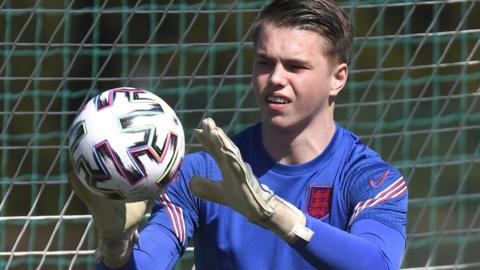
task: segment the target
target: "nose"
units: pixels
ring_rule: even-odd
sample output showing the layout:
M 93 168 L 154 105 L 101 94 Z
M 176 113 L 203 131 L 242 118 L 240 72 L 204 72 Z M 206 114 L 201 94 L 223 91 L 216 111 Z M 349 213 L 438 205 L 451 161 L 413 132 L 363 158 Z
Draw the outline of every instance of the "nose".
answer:
M 271 72 L 270 77 L 270 83 L 275 86 L 285 86 L 286 84 L 286 71 L 282 65 L 281 63 L 277 63 Z

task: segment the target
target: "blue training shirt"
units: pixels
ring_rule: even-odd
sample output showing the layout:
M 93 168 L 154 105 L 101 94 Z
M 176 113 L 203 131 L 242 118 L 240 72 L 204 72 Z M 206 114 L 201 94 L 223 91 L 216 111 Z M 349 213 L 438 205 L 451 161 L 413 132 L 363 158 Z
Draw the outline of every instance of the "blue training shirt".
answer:
M 194 240 L 196 269 L 398 269 L 405 246 L 405 231 L 408 193 L 406 183 L 399 171 L 381 159 L 378 154 L 361 143 L 359 138 L 338 124 L 333 138 L 322 154 L 307 163 L 298 165 L 286 165 L 275 162 L 263 148 L 261 136 L 261 122 L 232 137 L 242 153 L 244 161 L 250 164 L 254 173 L 261 183 L 265 184 L 278 196 L 291 203 L 305 213 L 308 227 L 316 233 L 308 243 L 301 240 L 291 246 L 273 233 L 248 221 L 245 217 L 226 206 L 199 199 L 190 193 L 188 186 L 191 176 L 198 175 L 215 180 L 222 179 L 221 173 L 213 158 L 207 152 L 199 152 L 187 155 L 177 178 L 156 202 L 149 221 L 141 232 L 139 242 L 135 245 L 132 258 L 122 269 L 171 269 L 185 251 L 190 238 Z M 99 264 L 97 269 L 107 269 L 104 265 Z

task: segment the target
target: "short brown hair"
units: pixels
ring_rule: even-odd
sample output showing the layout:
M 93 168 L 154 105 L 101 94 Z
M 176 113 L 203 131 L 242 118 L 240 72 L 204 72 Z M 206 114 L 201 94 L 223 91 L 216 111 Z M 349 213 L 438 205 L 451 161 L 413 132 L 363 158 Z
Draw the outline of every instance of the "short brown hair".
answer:
M 328 47 L 324 53 L 340 63 L 349 63 L 353 37 L 353 30 L 348 16 L 345 11 L 337 6 L 334 1 L 326 0 L 275 0 L 264 8 L 254 25 L 253 40 L 256 46 L 261 30 L 265 24 L 271 24 L 282 27 L 296 28 L 315 32 L 325 38 L 328 43 Z

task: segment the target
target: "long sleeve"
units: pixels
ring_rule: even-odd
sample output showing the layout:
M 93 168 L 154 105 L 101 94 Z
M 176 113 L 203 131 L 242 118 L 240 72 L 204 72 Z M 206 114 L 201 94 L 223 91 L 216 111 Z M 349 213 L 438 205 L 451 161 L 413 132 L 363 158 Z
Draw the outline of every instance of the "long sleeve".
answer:
M 309 218 L 307 222 L 308 226 L 316 232 L 309 243 L 300 241 L 293 245 L 295 249 L 299 252 L 312 264 L 320 268 L 343 269 L 398 269 L 400 264 L 405 245 L 405 237 L 398 231 L 377 221 L 367 219 L 363 219 L 358 221 L 352 225 L 350 232 L 343 231 L 339 229 L 317 220 Z
M 400 173 L 392 167 L 381 163 L 371 163 L 354 172 L 350 181 L 346 181 L 348 188 L 344 194 L 345 202 L 344 207 L 350 210 L 347 218 L 348 222 L 345 230 L 307 215 L 307 224 L 315 233 L 310 243 L 298 243 L 293 247 L 299 252 L 311 263 L 317 267 L 324 269 L 399 269 L 406 242 L 405 232 L 406 216 L 408 200 L 408 191 L 406 183 Z

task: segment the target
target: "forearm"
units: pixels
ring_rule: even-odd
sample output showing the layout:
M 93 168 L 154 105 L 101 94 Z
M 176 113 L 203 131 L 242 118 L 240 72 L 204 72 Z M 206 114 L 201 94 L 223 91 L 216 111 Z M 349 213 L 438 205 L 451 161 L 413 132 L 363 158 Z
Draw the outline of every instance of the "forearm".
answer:
M 405 240 L 401 233 L 381 223 L 371 220 L 361 220 L 357 222 L 351 232 L 346 232 L 310 217 L 306 225 L 316 232 L 310 242 L 298 241 L 292 245 L 296 250 L 306 258 L 309 262 L 318 267 L 323 267 L 327 266 L 334 269 L 398 269 L 400 265 L 401 259 L 405 245 Z

